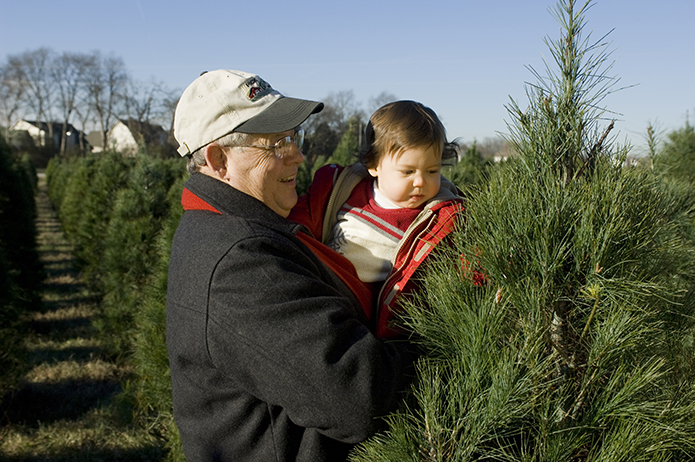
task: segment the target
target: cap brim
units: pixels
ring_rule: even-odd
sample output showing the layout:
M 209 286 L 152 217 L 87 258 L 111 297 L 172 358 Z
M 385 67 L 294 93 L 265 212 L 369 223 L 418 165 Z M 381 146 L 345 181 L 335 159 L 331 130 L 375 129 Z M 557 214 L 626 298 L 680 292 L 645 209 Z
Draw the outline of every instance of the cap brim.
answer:
M 252 134 L 257 133 L 281 133 L 295 128 L 299 126 L 311 115 L 319 112 L 324 108 L 324 103 L 287 97 L 282 97 L 272 104 L 266 110 L 245 122 L 234 129 L 235 132 L 248 133 Z

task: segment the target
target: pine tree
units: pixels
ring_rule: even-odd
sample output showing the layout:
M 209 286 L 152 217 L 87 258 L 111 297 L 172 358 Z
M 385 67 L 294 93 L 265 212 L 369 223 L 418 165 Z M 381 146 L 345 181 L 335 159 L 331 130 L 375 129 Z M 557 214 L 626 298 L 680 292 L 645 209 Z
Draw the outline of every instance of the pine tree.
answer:
M 21 159 L 15 158 L 10 147 L 5 141 L 4 137 L 0 135 L 0 400 L 4 399 L 6 393 L 16 387 L 26 367 L 26 349 L 24 345 L 25 332 L 22 315 L 28 311 L 40 309 L 39 286 L 44 275 L 42 266 L 36 248 L 36 230 L 35 226 L 36 210 L 34 200 L 35 188 L 27 164 Z
M 65 159 L 61 168 L 65 175 L 70 175 L 63 186 L 62 199 L 52 196 L 53 203 L 59 203 L 59 215 L 64 229 L 76 248 L 76 254 L 79 258 L 78 265 L 82 271 L 85 280 L 95 292 L 103 292 L 102 280 L 105 275 L 99 270 L 106 250 L 105 236 L 115 200 L 121 190 L 127 187 L 129 171 L 133 168 L 134 159 L 125 157 L 119 153 L 111 151 L 93 157 L 77 158 L 73 160 Z M 49 184 L 55 193 L 59 185 L 54 185 L 55 176 L 51 175 Z
M 388 430 L 363 444 L 352 455 L 353 461 L 634 461 L 691 460 L 695 454 L 695 403 L 693 351 L 693 301 L 685 295 L 693 290 L 693 249 L 671 218 L 675 207 L 651 170 L 622 167 L 628 148 L 612 145 L 612 122 L 604 127 L 606 111 L 599 106 L 618 80 L 610 76 L 605 37 L 594 43 L 584 34 L 585 14 L 591 2 L 578 7 L 573 0 L 562 0 L 552 9 L 564 33 L 558 41 L 547 40 L 557 71 L 547 64 L 547 77 L 533 71 L 539 83 L 527 86 L 528 108 L 524 111 L 513 100 L 508 109 L 512 120 L 508 140 L 518 156 L 491 172 L 490 180 L 467 204 L 466 226 L 456 234 L 456 243 L 432 265 L 424 281 L 425 290 L 406 309 L 404 321 L 422 350 L 412 393 L 398 412 L 387 417 Z M 487 274 L 488 284 L 479 288 L 470 281 L 462 259 Z
M 660 149 L 656 150 L 653 156 L 654 169 L 659 175 L 662 182 L 662 187 L 678 205 L 674 209 L 675 213 L 673 219 L 679 223 L 685 237 L 695 242 L 695 187 L 693 186 L 695 177 L 695 130 L 687 121 L 685 126 L 668 134 L 667 138 Z
M 667 138 L 662 148 L 655 153 L 654 167 L 668 177 L 680 179 L 692 184 L 695 177 L 695 130 L 687 120 L 685 126 L 668 134 Z
M 359 149 L 360 149 L 360 134 L 362 127 L 362 121 L 356 116 L 354 116 L 348 120 L 348 128 L 343 135 L 334 152 L 325 163 L 334 163 L 338 165 L 346 166 L 356 162 Z M 314 172 L 318 169 L 315 164 L 314 168 Z
M 491 161 L 485 160 L 475 142 L 465 150 L 456 164 L 452 166 L 445 165 L 443 169 L 443 174 L 446 177 L 461 189 L 466 190 L 473 188 L 485 182 L 487 177 L 487 172 L 492 164 Z
M 167 193 L 182 171 L 180 163 L 176 163 L 174 159 L 166 160 L 153 158 L 144 154 L 137 156 L 137 161 L 129 172 L 127 186 L 117 191 L 103 238 L 104 250 L 99 267 L 103 290 L 102 315 L 95 325 L 105 334 L 109 334 L 115 354 L 131 350 L 135 312 L 141 309 L 148 279 L 159 258 L 156 247 L 157 237 L 170 209 Z
M 142 303 L 134 313 L 135 331 L 133 354 L 134 365 L 137 375 L 137 388 L 135 396 L 138 407 L 151 432 L 157 432 L 166 440 L 167 454 L 167 462 L 185 462 L 178 431 L 173 419 L 171 380 L 165 334 L 166 316 L 166 309 L 165 305 L 168 279 L 168 265 L 172 240 L 183 212 L 180 200 L 187 175 L 182 175 L 171 187 L 167 196 L 168 211 L 156 239 L 156 253 L 157 259 L 144 286 Z

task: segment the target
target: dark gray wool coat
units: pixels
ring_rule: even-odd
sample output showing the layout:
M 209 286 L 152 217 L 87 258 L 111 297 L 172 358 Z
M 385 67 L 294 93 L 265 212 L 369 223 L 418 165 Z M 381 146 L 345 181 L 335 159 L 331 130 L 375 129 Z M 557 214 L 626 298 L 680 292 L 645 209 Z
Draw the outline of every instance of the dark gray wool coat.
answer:
M 189 178 L 183 200 L 185 211 L 173 240 L 170 262 L 167 301 L 167 343 L 172 377 L 174 413 L 188 461 L 344 461 L 351 447 L 375 432 L 379 417 L 392 410 L 408 379 L 406 371 L 413 361 L 406 344 L 379 342 L 362 323 L 359 306 L 345 287 L 295 235 L 301 228 L 268 209 L 263 203 L 218 180 L 198 173 Z

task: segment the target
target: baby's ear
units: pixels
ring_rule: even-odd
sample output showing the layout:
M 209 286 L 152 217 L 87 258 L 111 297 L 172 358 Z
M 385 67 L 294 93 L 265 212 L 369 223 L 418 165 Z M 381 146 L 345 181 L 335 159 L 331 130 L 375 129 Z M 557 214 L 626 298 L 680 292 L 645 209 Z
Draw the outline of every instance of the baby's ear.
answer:
M 369 167 L 368 172 L 372 177 L 377 178 L 378 178 L 378 169 L 376 168 L 370 168 Z

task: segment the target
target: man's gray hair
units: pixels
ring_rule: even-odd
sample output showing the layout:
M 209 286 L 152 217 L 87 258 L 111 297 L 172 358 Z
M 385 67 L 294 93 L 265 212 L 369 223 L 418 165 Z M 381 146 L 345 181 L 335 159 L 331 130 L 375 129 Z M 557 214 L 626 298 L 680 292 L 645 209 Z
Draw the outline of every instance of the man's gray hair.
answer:
M 224 136 L 207 144 L 207 145 L 200 148 L 191 154 L 187 156 L 187 171 L 192 174 L 200 171 L 201 167 L 206 166 L 205 153 L 205 148 L 209 145 L 214 143 L 222 147 L 229 147 L 242 146 L 247 144 L 248 134 L 236 132 L 232 132 Z

